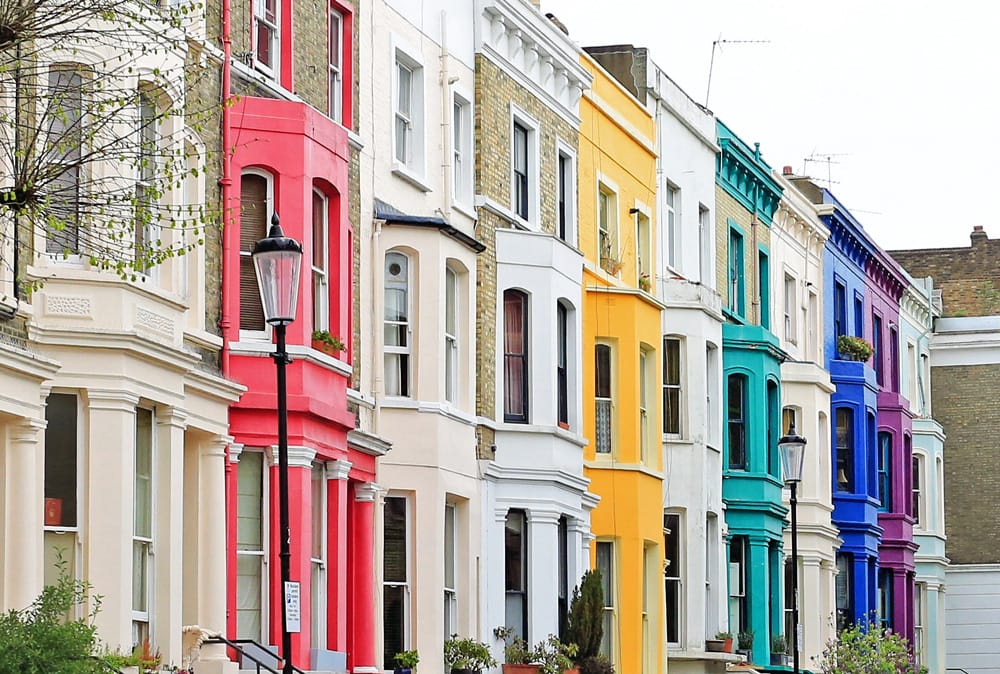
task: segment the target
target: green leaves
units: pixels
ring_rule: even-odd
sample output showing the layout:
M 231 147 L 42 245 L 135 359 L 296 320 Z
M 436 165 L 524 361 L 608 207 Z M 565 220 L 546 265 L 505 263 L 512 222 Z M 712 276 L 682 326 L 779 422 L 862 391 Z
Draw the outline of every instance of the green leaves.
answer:
M 830 641 L 824 651 L 819 663 L 822 674 L 919 674 L 926 672 L 926 668 L 918 668 L 912 660 L 908 641 L 900 635 L 882 627 L 876 621 L 865 624 L 851 626 L 840 633 L 837 638 Z

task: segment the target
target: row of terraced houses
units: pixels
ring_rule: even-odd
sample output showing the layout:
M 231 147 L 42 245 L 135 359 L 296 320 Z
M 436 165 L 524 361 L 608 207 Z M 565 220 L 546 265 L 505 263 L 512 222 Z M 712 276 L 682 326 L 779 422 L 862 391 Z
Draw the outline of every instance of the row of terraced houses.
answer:
M 133 53 L 135 87 L 158 91 L 157 106 L 184 106 L 170 94 L 216 102 L 213 123 L 170 135 L 197 170 L 164 199 L 217 204 L 219 222 L 193 251 L 128 280 L 88 265 L 86 235 L 54 255 L 44 236 L 14 241 L 12 223 L 2 219 L 4 250 L 18 248 L 17 265 L 3 267 L 0 337 L 0 609 L 26 606 L 57 573 L 57 555 L 104 600 L 95 622 L 108 645 L 125 649 L 148 639 L 175 665 L 185 656 L 182 627 L 195 625 L 274 650 L 281 643 L 274 351 L 249 253 L 274 215 L 305 250 L 297 319 L 289 326 L 288 411 L 292 579 L 301 583 L 301 629 L 291 639 L 295 665 L 318 672 L 382 672 L 403 649 L 418 649 L 421 673 L 443 672 L 442 643 L 452 633 L 483 640 L 503 659 L 493 628 L 507 625 L 533 643 L 562 632 L 573 589 L 588 568 L 603 573 L 604 651 L 621 673 L 723 672 L 738 656 L 705 650 L 718 632 L 752 633 L 749 659 L 766 670 L 774 637 L 793 633 L 791 578 L 798 576 L 802 663 L 809 669 L 839 627 L 870 618 L 906 636 L 918 661 L 939 674 L 947 665 L 988 672 L 996 606 L 975 601 L 999 586 L 994 528 L 979 496 L 998 491 L 976 459 L 992 447 L 971 424 L 997 416 L 982 399 L 997 363 L 995 307 L 962 305 L 997 274 L 984 256 L 965 285 L 963 250 L 886 253 L 838 198 L 814 180 L 766 164 L 761 150 L 683 92 L 643 49 L 625 45 L 581 48 L 557 19 L 529 0 L 211 0 L 192 7 L 168 59 L 205 66 L 186 81 L 162 82 L 162 64 Z M 799 559 L 792 564 L 788 506 L 777 442 L 792 426 L 809 441 L 799 496 Z M 248 664 L 220 645 L 204 645 L 194 671 L 223 673 Z M 964 438 L 953 473 L 933 403 Z M 945 547 L 945 481 L 957 505 L 946 512 L 964 556 L 951 568 Z M 875 350 L 869 361 L 848 360 L 836 344 L 841 335 L 863 337 Z M 91 56 L 68 45 L 52 49 L 53 67 Z M 323 330 L 343 340 L 341 351 L 322 352 L 312 339 Z M 952 383 L 940 394 L 930 386 L 941 372 Z

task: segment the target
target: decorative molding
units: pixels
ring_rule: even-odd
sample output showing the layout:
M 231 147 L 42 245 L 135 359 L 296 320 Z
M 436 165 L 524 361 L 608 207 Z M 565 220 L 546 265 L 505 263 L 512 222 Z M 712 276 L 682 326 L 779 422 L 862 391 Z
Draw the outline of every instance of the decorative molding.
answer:
M 33 443 L 37 444 L 39 441 L 39 435 L 47 426 L 47 421 L 43 419 L 22 418 L 15 423 L 10 425 L 10 437 L 12 442 L 20 444 L 29 443 Z
M 373 482 L 362 482 L 357 485 L 355 489 L 355 500 L 358 502 L 374 502 L 381 490 L 381 487 L 377 484 Z
M 136 308 L 136 326 L 140 328 L 145 328 L 153 332 L 172 338 L 174 334 L 175 321 L 168 317 L 140 306 Z
M 91 298 L 82 296 L 52 295 L 46 294 L 44 314 L 50 316 L 67 316 L 87 318 L 92 318 L 91 308 L 92 309 Z
M 288 468 L 311 468 L 314 459 L 316 455 L 316 450 L 305 446 L 289 446 L 287 450 L 288 464 Z M 279 460 L 279 454 L 277 445 L 271 445 L 271 466 L 278 466 Z
M 750 212 L 757 215 L 765 225 L 770 226 L 782 194 L 782 188 L 772 177 L 771 167 L 762 159 L 758 142 L 752 150 L 720 120 L 717 120 L 718 143 L 721 149 L 717 157 L 716 182 L 731 196 Z
M 241 455 L 245 447 L 243 443 L 230 442 L 229 447 L 229 459 L 230 463 L 234 464 L 238 463 Z
M 327 480 L 347 480 L 352 466 L 352 462 L 342 459 L 336 459 L 326 462 Z

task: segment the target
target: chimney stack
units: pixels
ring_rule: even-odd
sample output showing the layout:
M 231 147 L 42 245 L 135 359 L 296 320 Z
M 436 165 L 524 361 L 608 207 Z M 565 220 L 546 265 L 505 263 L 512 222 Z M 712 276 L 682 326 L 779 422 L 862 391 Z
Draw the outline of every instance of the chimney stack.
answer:
M 987 234 L 984 230 L 983 226 L 978 225 L 974 227 L 970 237 L 973 247 L 979 243 L 989 241 L 989 238 Z
M 794 174 L 792 167 L 793 166 L 787 165 L 785 165 L 782 170 L 782 175 L 785 176 L 793 176 Z

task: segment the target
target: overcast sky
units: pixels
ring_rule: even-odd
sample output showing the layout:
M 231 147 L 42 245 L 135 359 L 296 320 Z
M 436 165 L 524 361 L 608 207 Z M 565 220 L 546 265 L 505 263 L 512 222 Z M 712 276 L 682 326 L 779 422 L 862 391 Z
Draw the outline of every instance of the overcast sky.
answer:
M 884 249 L 968 245 L 972 225 L 983 225 L 992 237 L 1000 237 L 1000 225 L 991 198 L 1000 186 L 1000 117 L 997 104 L 1000 99 L 1000 42 L 995 35 L 1000 23 L 1000 4 L 983 0 L 829 0 L 542 0 L 542 12 L 554 12 L 581 46 L 628 43 L 649 48 L 653 60 L 696 100 L 704 104 L 713 40 L 768 41 L 761 44 L 723 44 L 716 47 L 709 107 L 748 143 L 760 142 L 764 159 L 779 172 L 784 164 L 819 179 L 832 178 L 832 190 Z

